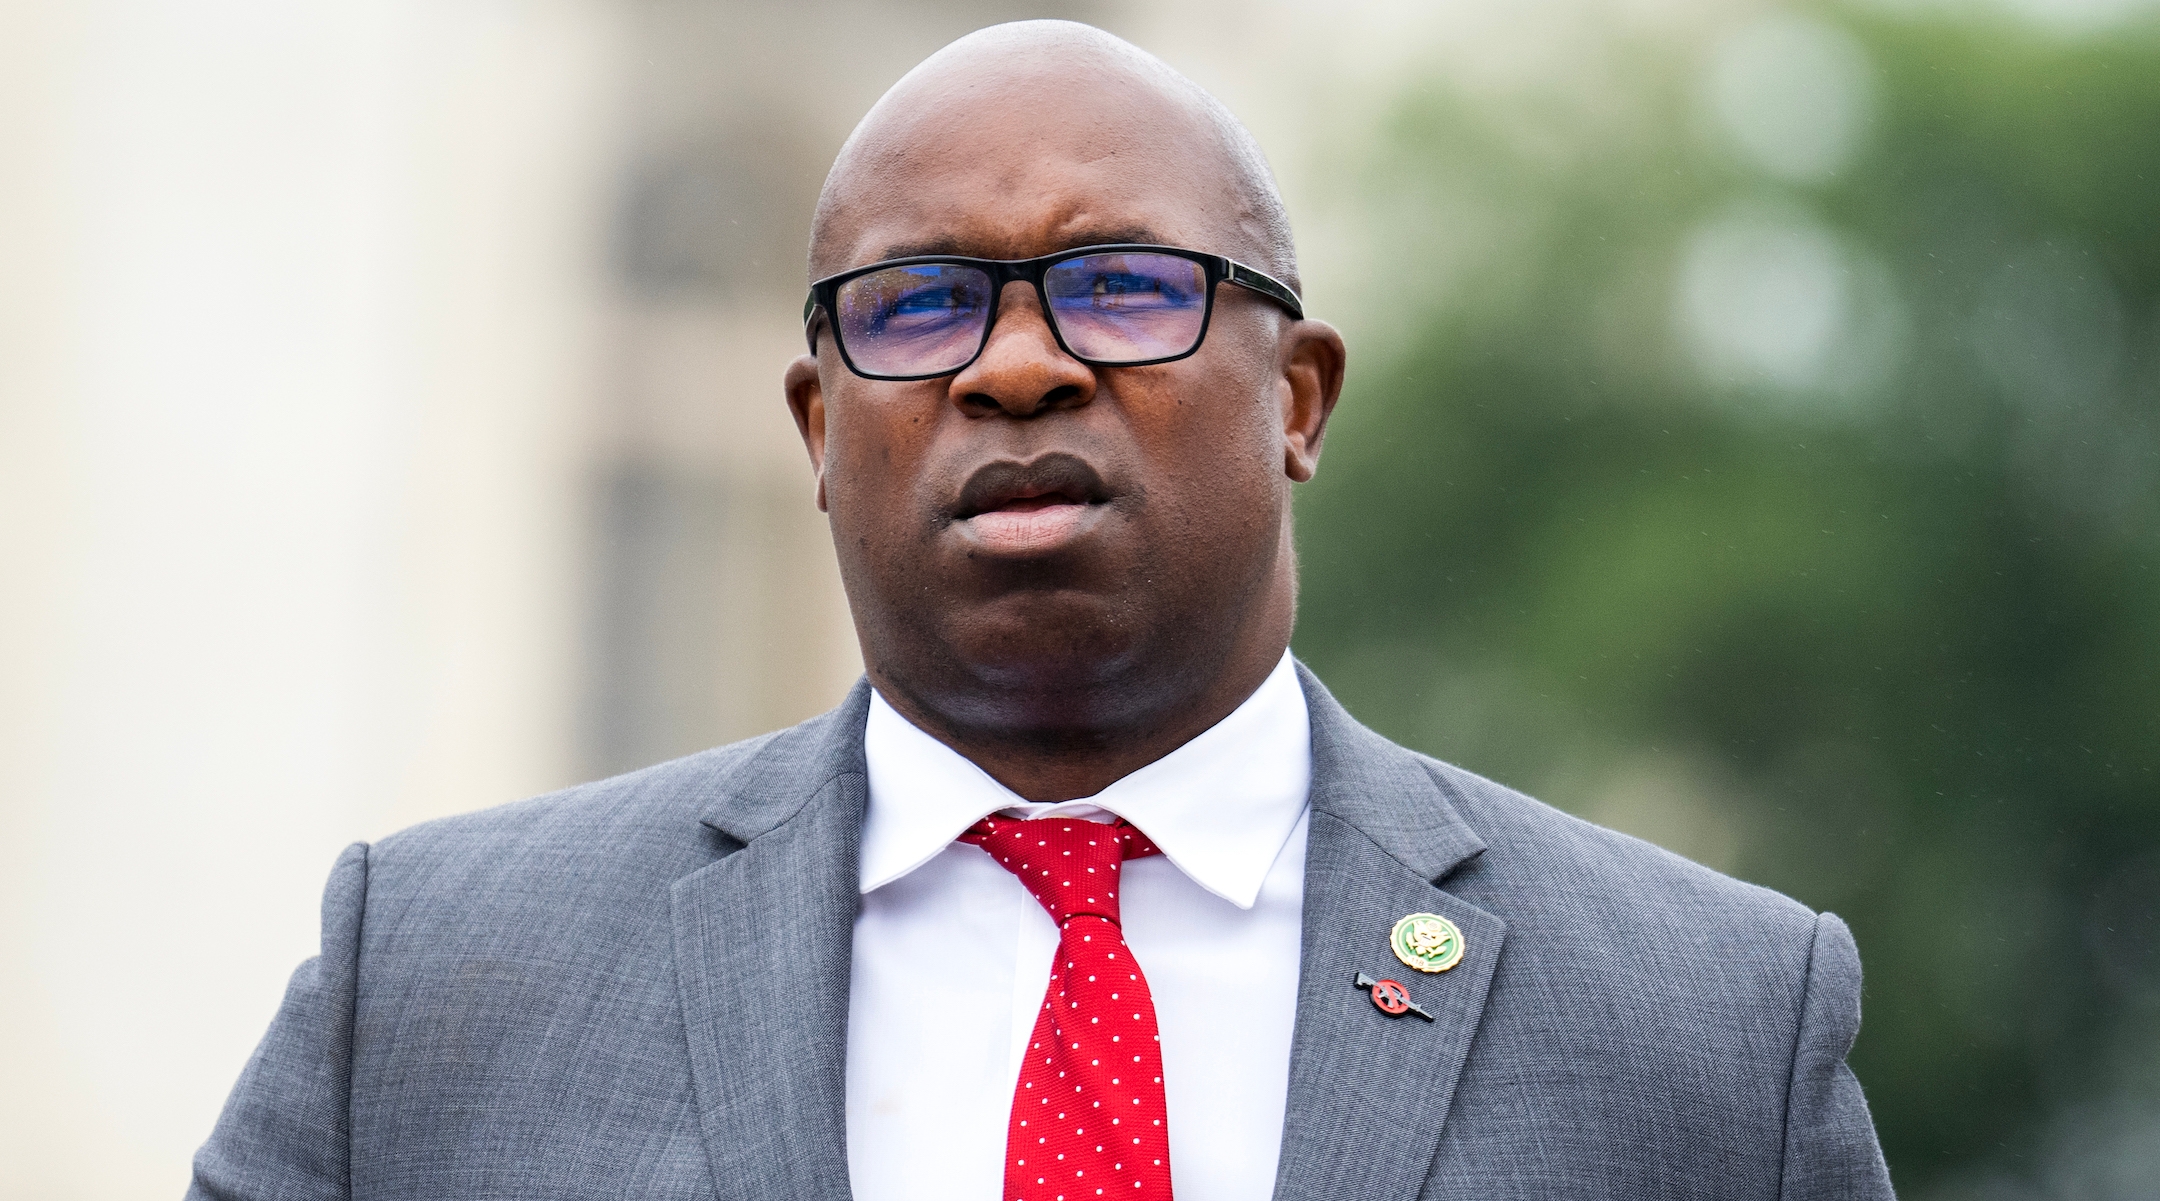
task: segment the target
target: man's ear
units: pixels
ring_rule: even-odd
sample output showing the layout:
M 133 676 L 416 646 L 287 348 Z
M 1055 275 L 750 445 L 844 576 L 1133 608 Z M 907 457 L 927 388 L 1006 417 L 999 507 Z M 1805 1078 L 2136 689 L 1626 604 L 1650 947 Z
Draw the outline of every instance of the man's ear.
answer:
M 1285 472 L 1292 481 L 1300 483 L 1310 480 L 1315 473 L 1328 420 L 1340 396 L 1345 376 L 1347 349 L 1339 332 L 1325 322 L 1308 319 L 1293 322 L 1284 330 L 1280 355 L 1285 443 Z
M 784 389 L 787 403 L 810 459 L 816 481 L 815 500 L 820 512 L 827 508 L 824 474 L 826 443 L 826 417 L 817 359 L 805 354 L 791 361 L 784 375 Z

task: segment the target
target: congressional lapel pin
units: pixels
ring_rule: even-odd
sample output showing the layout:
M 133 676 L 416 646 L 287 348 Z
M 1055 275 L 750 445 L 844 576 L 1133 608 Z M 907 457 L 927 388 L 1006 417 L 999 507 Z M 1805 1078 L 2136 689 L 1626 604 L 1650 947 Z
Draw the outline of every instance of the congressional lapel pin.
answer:
M 1464 938 L 1458 927 L 1445 917 L 1428 913 L 1414 913 L 1399 919 L 1390 933 L 1389 944 L 1396 957 L 1405 965 L 1422 972 L 1437 973 L 1446 971 L 1460 962 L 1465 950 Z
M 1391 1017 L 1399 1017 L 1406 1013 L 1412 1013 L 1427 1022 L 1435 1021 L 1432 1015 L 1410 1001 L 1406 986 L 1391 979 L 1375 980 L 1360 972 L 1355 975 L 1355 987 L 1368 992 L 1375 1007 Z

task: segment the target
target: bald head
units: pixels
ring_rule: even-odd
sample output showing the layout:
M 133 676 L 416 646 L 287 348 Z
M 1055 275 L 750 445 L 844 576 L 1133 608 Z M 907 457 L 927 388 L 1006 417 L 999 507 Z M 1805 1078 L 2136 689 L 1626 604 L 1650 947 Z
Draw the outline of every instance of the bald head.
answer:
M 1065 21 L 1025 21 L 991 27 L 961 38 L 931 56 L 896 83 L 862 120 L 842 148 L 819 196 L 809 256 L 812 279 L 899 254 L 945 252 L 1021 258 L 1086 242 L 1139 241 L 1181 245 L 1243 260 L 1296 286 L 1297 271 L 1290 227 L 1271 172 L 1252 135 L 1217 99 L 1159 59 L 1099 29 Z M 980 219 L 986 207 L 1035 213 L 1036 245 L 1018 245 L 1010 222 L 1001 230 Z

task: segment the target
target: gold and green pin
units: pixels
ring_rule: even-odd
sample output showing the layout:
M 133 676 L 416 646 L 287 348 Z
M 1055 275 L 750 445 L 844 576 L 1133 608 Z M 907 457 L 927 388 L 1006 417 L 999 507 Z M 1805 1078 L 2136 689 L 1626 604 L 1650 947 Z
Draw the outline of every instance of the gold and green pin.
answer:
M 1405 965 L 1422 972 L 1435 973 L 1447 971 L 1461 961 L 1465 948 L 1464 938 L 1459 928 L 1447 918 L 1432 913 L 1414 913 L 1404 917 L 1395 924 L 1389 936 L 1389 944 L 1396 957 Z

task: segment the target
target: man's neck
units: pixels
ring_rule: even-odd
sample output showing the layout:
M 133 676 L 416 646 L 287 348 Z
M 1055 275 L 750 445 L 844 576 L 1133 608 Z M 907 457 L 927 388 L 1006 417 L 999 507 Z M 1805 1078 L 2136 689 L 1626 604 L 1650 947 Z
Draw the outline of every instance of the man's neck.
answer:
M 1123 777 L 1166 756 L 1222 720 L 1253 694 L 1280 662 L 1287 647 L 1287 638 L 1239 655 L 1209 679 L 1207 686 L 1183 702 L 1140 721 L 1109 727 L 1028 730 L 1024 733 L 958 726 L 879 679 L 880 692 L 903 717 L 965 757 L 1018 796 L 1032 802 L 1056 802 L 1095 796 Z

